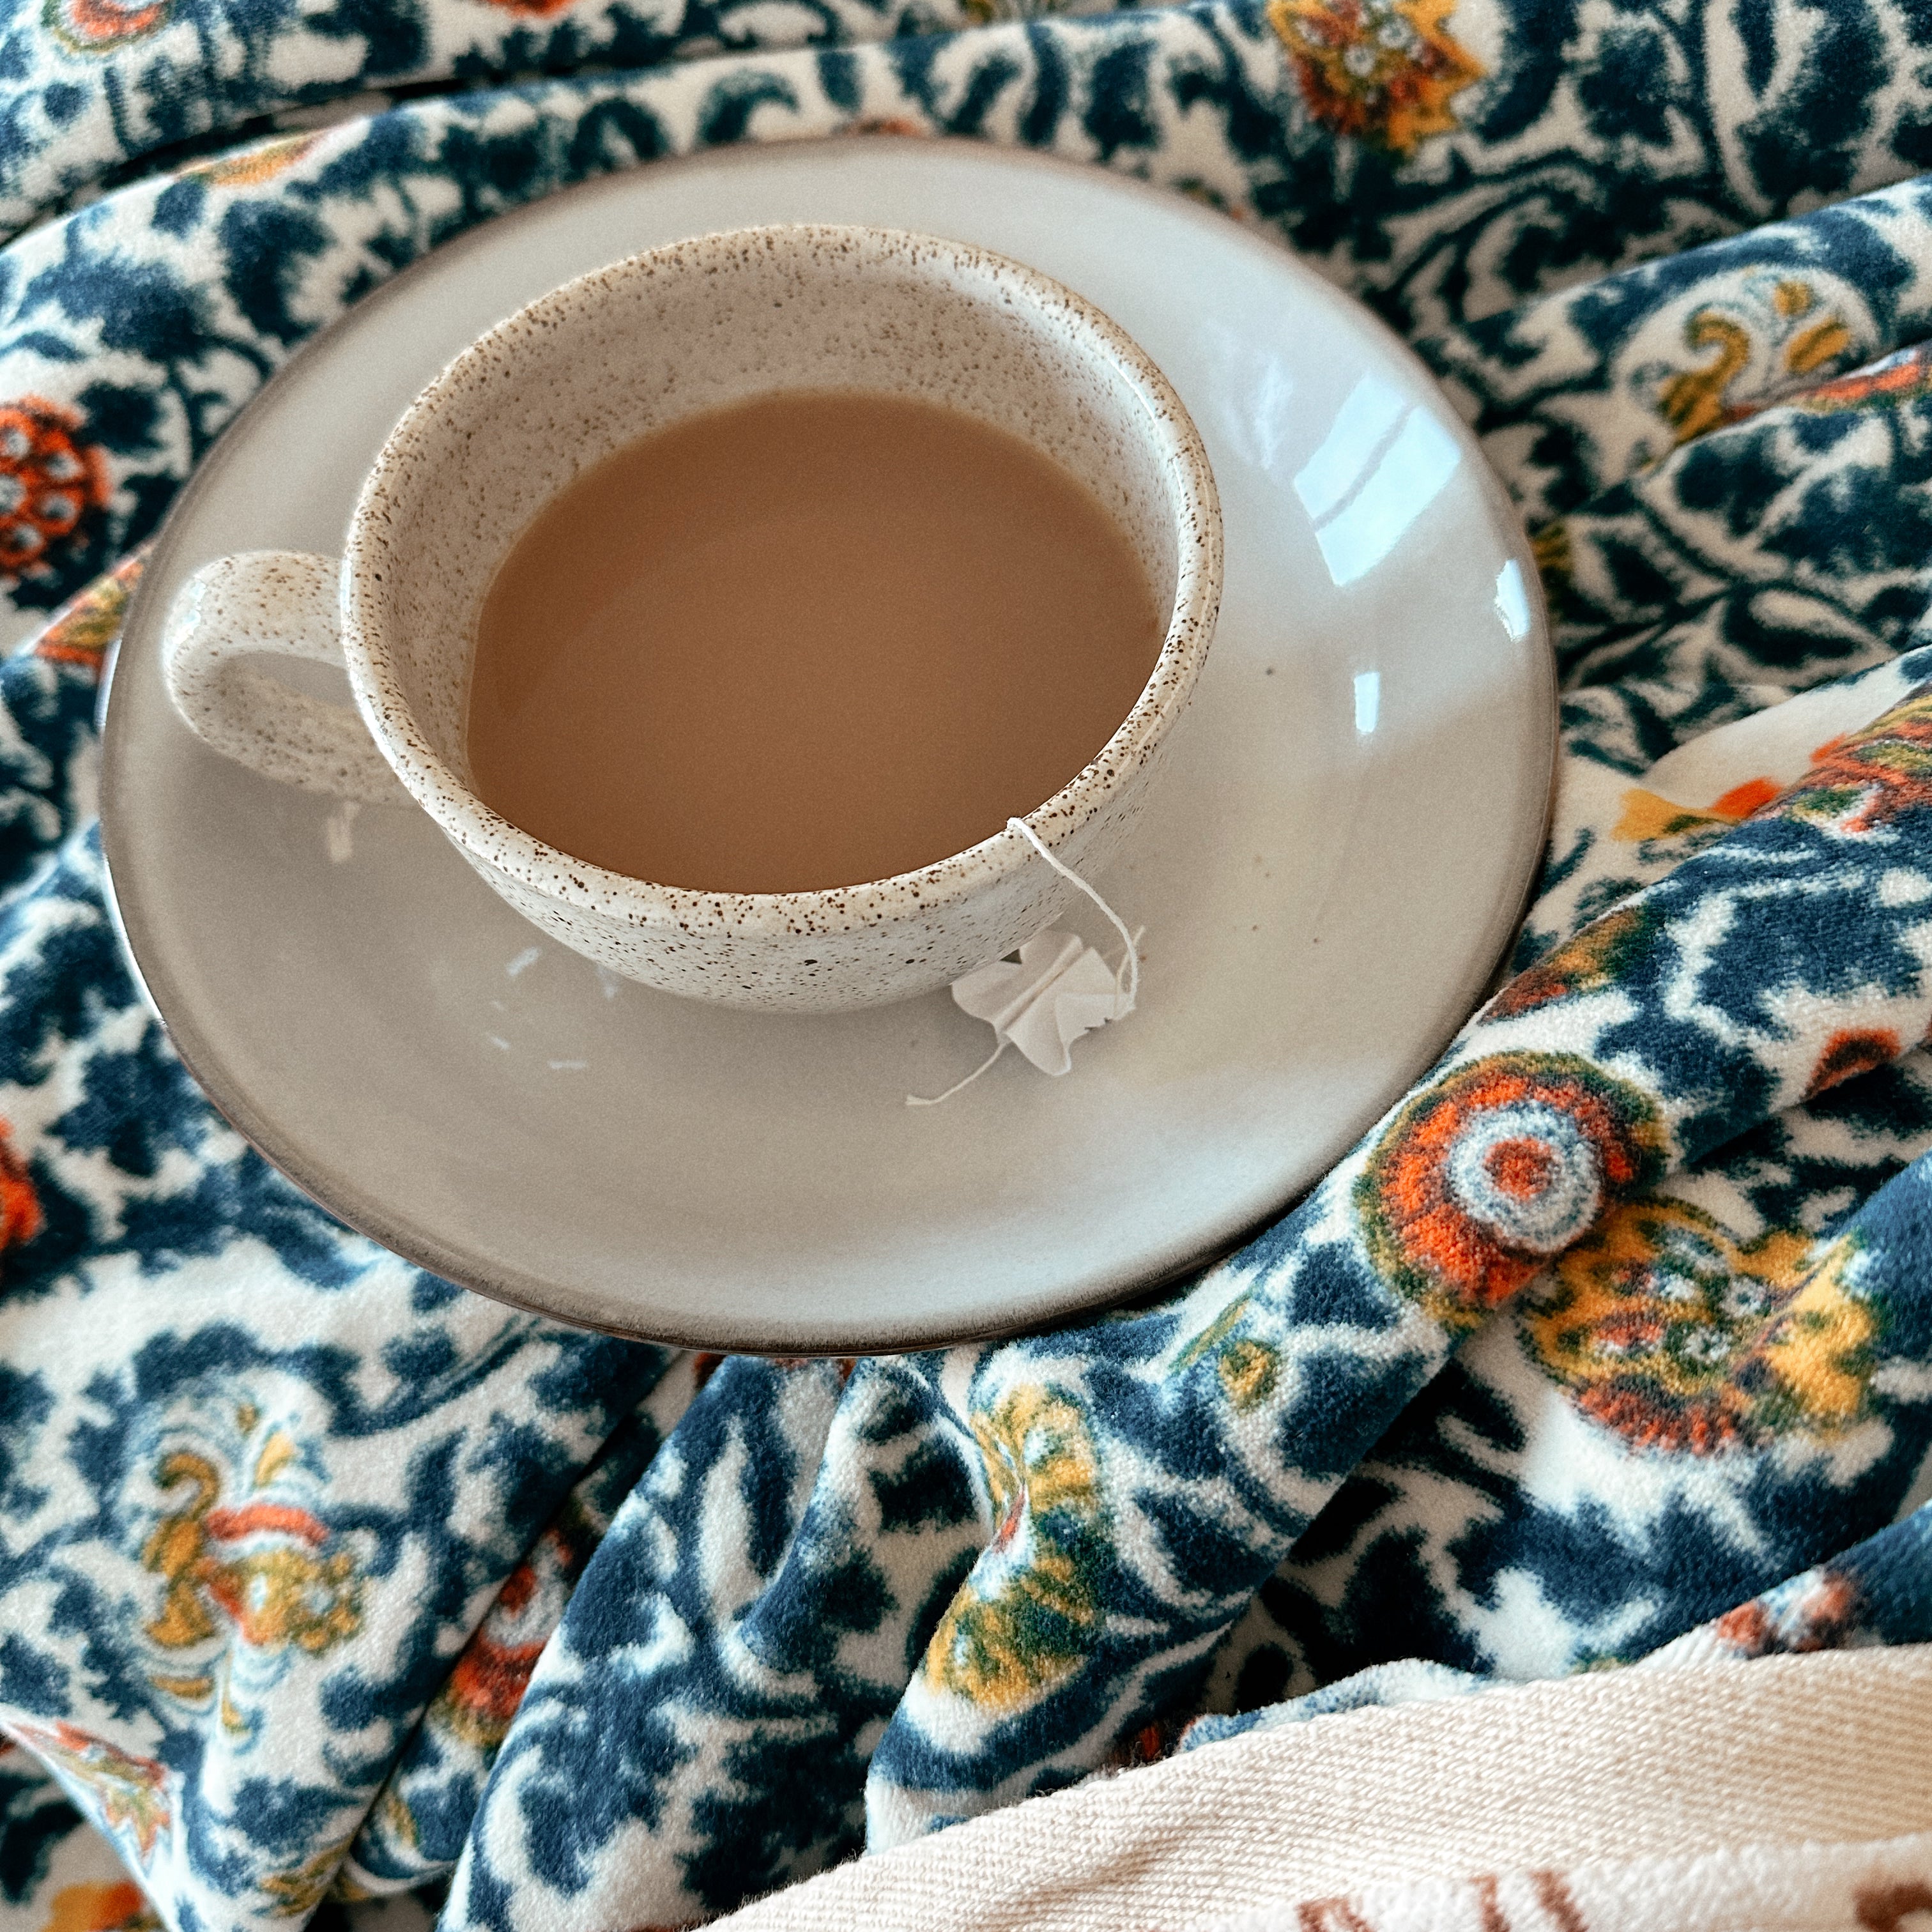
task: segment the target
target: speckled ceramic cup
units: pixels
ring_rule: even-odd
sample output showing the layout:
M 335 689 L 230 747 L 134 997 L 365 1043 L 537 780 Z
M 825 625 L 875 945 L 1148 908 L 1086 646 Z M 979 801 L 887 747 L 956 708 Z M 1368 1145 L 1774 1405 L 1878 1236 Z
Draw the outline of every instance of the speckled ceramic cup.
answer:
M 1015 262 L 962 244 L 888 230 L 788 225 L 713 235 L 639 256 L 558 288 L 481 338 L 418 398 L 390 436 L 359 496 L 340 564 L 305 554 L 259 552 L 222 559 L 195 574 L 170 613 L 162 658 L 175 708 L 206 742 L 267 776 L 311 790 L 370 801 L 414 800 L 506 901 L 557 940 L 620 974 L 676 994 L 772 1011 L 832 1010 L 886 1003 L 934 989 L 1012 950 L 1067 909 L 1076 892 L 1012 829 L 914 873 L 819 892 L 742 895 L 669 888 L 583 863 L 494 813 L 470 788 L 465 722 L 477 616 L 496 568 L 538 511 L 590 464 L 674 420 L 776 390 L 872 391 L 924 398 L 1016 432 L 1086 484 L 1129 536 L 1169 617 L 1162 649 L 1144 692 L 1106 746 L 1026 821 L 1063 862 L 1084 874 L 1103 865 L 1136 818 L 1169 729 L 1184 709 L 1207 652 L 1220 596 L 1222 547 L 1216 491 L 1199 436 L 1165 378 L 1123 331 L 1066 289 Z M 344 664 L 356 710 L 297 692 L 262 667 L 264 652 Z

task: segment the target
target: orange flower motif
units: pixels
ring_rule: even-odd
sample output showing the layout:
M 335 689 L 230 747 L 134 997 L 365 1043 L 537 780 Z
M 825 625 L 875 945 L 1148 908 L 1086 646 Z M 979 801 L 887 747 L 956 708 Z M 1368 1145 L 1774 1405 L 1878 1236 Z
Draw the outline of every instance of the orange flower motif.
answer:
M 88 513 L 104 504 L 109 491 L 105 467 L 100 450 L 79 440 L 82 421 L 76 412 L 32 396 L 0 406 L 0 578 L 16 579 L 44 572 L 48 552 L 74 532 Z
M 1409 1102 L 1384 1131 L 1356 1185 L 1354 1196 L 1371 1258 L 1390 1283 L 1447 1328 L 1466 1328 L 1522 1286 L 1550 1258 L 1582 1237 L 1615 1199 L 1650 1179 L 1661 1166 L 1664 1136 L 1649 1098 L 1576 1055 L 1503 1052 L 1454 1070 Z
M 0 1250 L 28 1241 L 39 1233 L 43 1225 L 43 1214 L 31 1175 L 12 1146 L 7 1122 L 0 1119 Z
M 447 1730 L 478 1748 L 490 1749 L 501 1743 L 522 1701 L 534 1669 L 598 1540 L 596 1531 L 574 1505 L 544 1532 L 526 1557 L 508 1576 L 490 1609 L 460 1656 L 449 1678 L 433 1704 L 428 1720 L 433 1727 Z
M 1862 731 L 1847 735 L 1821 747 L 1809 772 L 1766 810 L 1776 815 L 1821 818 L 1837 820 L 1840 831 L 1856 834 L 1870 832 L 1891 824 L 1910 812 L 1932 806 L 1932 686 L 1923 686 Z
M 151 1932 L 161 1923 L 138 1887 L 128 1881 L 83 1884 L 64 1888 L 52 1898 L 51 1912 L 42 1932 Z
M 1293 62 L 1304 96 L 1315 118 L 1345 134 L 1367 140 L 1397 155 L 1407 155 L 1427 136 L 1455 131 L 1460 124 L 1448 104 L 1456 95 L 1484 76 L 1486 70 L 1449 33 L 1446 26 L 1454 0 L 1270 0 L 1266 16 Z
M 58 44 L 70 53 L 97 57 L 108 55 L 152 34 L 166 24 L 172 12 L 172 0 L 136 0 L 136 4 L 126 4 L 126 0 L 43 0 L 42 22 Z
M 1806 1089 L 1806 1098 L 1811 1097 L 1844 1082 L 1889 1064 L 1900 1055 L 1901 1046 L 1896 1033 L 1889 1029 L 1845 1029 L 1834 1034 L 1822 1051 Z

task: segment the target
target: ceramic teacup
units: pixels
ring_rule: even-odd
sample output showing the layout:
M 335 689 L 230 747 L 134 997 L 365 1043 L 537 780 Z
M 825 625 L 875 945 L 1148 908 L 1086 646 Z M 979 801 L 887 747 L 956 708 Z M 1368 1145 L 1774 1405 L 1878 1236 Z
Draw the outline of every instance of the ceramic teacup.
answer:
M 1060 860 L 1083 874 L 1102 866 L 1138 815 L 1169 730 L 1185 707 L 1208 650 L 1221 592 L 1221 535 L 1216 488 L 1198 432 L 1160 371 L 1114 323 L 1066 289 L 1010 260 L 932 237 L 861 228 L 786 225 L 713 235 L 645 254 L 573 281 L 533 302 L 465 350 L 412 404 L 382 448 L 359 495 L 340 562 L 287 552 L 225 557 L 188 580 L 168 617 L 164 673 L 178 713 L 208 744 L 274 779 L 365 801 L 412 798 L 501 897 L 556 940 L 620 974 L 676 994 L 766 1010 L 831 1010 L 886 1003 L 936 988 L 1009 952 L 1066 910 L 1076 892 L 1012 829 L 912 873 L 822 892 L 742 895 L 670 888 L 586 864 L 541 842 L 493 812 L 470 788 L 465 719 L 477 615 L 497 565 L 542 508 L 584 470 L 622 446 L 684 416 L 777 390 L 882 391 L 946 405 L 1018 434 L 1084 483 L 1128 536 L 1168 617 L 1162 650 L 1142 694 L 1108 744 L 1025 821 Z M 317 658 L 346 668 L 356 710 L 294 689 L 261 666 L 262 652 Z

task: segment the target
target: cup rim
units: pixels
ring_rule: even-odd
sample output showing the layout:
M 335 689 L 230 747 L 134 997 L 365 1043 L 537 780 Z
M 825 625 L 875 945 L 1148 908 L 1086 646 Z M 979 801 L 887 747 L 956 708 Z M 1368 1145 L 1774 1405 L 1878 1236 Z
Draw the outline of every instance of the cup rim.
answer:
M 1059 311 L 1138 394 L 1154 449 L 1179 482 L 1176 581 L 1162 647 L 1147 682 L 1120 725 L 1085 766 L 1024 820 L 1051 850 L 1088 826 L 1151 756 L 1188 704 L 1210 640 L 1222 590 L 1222 541 L 1218 494 L 1204 443 L 1184 405 L 1146 351 L 1104 311 L 1050 277 L 994 250 L 913 231 L 851 224 L 794 223 L 722 230 L 639 253 L 566 281 L 518 310 L 466 346 L 417 398 L 390 434 L 359 494 L 344 554 L 342 641 L 352 694 L 378 746 L 415 800 L 472 860 L 548 898 L 650 931 L 725 932 L 748 937 L 874 928 L 956 905 L 1037 859 L 1033 844 L 1009 826 L 928 865 L 880 879 L 801 892 L 740 893 L 656 884 L 575 857 L 502 818 L 472 791 L 423 738 L 384 648 L 371 639 L 368 618 L 391 551 L 386 509 L 393 481 L 442 405 L 513 333 L 562 319 L 586 286 L 654 274 L 670 256 L 690 256 L 689 273 L 753 244 L 776 248 L 842 244 L 859 268 L 885 258 L 940 257 L 955 272 L 1016 288 L 1040 311 Z

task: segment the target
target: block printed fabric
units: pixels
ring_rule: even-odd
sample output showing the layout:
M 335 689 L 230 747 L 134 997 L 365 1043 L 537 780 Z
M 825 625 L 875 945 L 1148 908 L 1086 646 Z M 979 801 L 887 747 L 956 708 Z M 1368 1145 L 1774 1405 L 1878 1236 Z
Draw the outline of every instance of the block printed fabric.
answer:
M 604 1932 L 695 1921 L 824 1867 L 1174 1745 L 1354 1702 L 1661 1658 L 1932 1637 L 1932 17 L 1914 0 L 1206 0 L 1160 11 L 1025 18 L 984 0 L 5 0 L 0 30 L 0 617 L 19 646 L 0 668 L 0 1908 L 34 1932 L 262 1932 L 373 1898 L 458 1932 Z M 1150 179 L 1291 245 L 1400 330 L 1437 373 L 1522 506 L 1550 597 L 1564 697 L 1556 824 L 1510 979 L 1342 1165 L 1264 1235 L 1153 1310 L 1023 1341 L 842 1364 L 698 1358 L 580 1333 L 466 1295 L 346 1232 L 262 1163 L 205 1102 L 135 994 L 104 911 L 94 802 L 94 686 L 150 536 L 221 428 L 304 340 L 441 241 L 578 180 L 716 145 L 884 130 L 1024 145 Z

